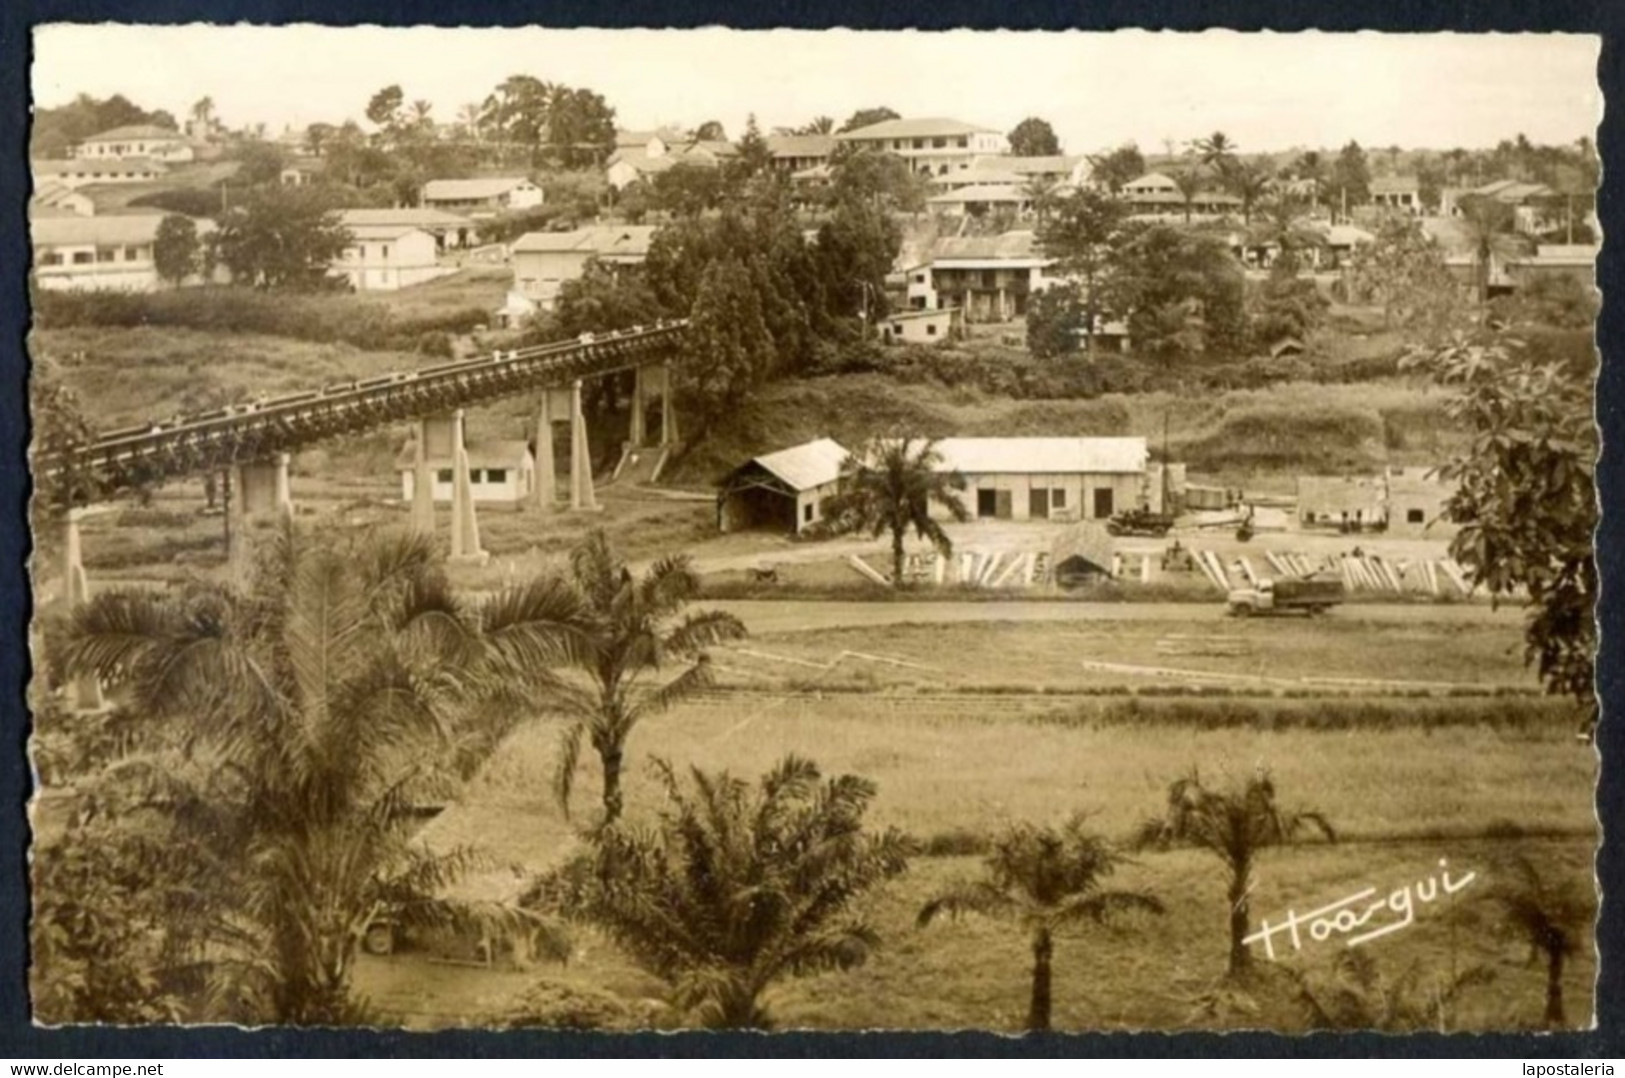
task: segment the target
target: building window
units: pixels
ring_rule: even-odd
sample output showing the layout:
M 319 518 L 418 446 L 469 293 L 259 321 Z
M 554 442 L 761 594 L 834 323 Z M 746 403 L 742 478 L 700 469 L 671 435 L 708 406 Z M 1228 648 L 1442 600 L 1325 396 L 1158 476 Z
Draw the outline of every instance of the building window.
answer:
M 932 139 L 932 147 L 938 149 L 946 147 L 946 138 L 942 137 L 937 137 Z
M 934 324 L 927 324 L 925 328 L 927 336 L 935 336 L 937 332 L 937 326 Z
M 126 246 L 124 249 L 124 259 L 127 261 L 139 261 L 142 257 L 142 248 L 138 246 Z
M 36 253 L 36 260 L 40 265 L 49 266 L 62 265 L 64 260 L 60 252 L 52 250 L 49 250 Z
M 814 505 L 808 504 L 803 507 L 803 523 L 808 523 L 813 520 L 814 512 Z
M 1424 523 L 1424 511 L 1419 508 L 1411 508 L 1406 511 L 1406 521 L 1410 524 L 1420 524 Z
M 97 248 L 96 253 L 96 261 L 99 263 L 110 263 L 116 261 L 117 248 Z
M 960 136 L 957 141 L 957 146 L 960 148 L 966 148 L 968 145 L 968 139 L 964 136 Z
M 95 256 L 93 252 L 87 251 L 75 251 L 72 256 L 72 263 L 76 265 L 92 264 L 95 260 Z
M 485 475 L 486 482 L 494 484 L 499 483 L 505 483 L 507 480 L 506 469 L 502 468 L 491 468 L 486 470 Z
M 453 473 L 451 469 L 439 469 L 437 472 L 437 482 L 448 484 L 453 481 Z
M 913 278 L 915 284 L 926 284 L 926 274 L 916 274 Z
M 1066 491 L 1064 487 L 1062 488 L 1051 488 L 1050 495 L 1051 505 L 1052 509 L 1064 509 L 1066 506 Z
M 381 260 L 387 260 L 389 256 L 389 246 L 386 244 L 380 246 L 380 254 Z

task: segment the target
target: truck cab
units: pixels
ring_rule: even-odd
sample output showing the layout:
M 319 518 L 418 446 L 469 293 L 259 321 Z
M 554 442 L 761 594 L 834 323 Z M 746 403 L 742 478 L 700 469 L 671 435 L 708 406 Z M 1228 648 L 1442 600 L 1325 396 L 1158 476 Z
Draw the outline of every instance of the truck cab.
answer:
M 1263 580 L 1255 587 L 1248 587 L 1230 590 L 1227 599 L 1228 613 L 1234 616 L 1248 616 L 1255 613 L 1267 613 L 1276 610 L 1274 582 L 1270 580 Z

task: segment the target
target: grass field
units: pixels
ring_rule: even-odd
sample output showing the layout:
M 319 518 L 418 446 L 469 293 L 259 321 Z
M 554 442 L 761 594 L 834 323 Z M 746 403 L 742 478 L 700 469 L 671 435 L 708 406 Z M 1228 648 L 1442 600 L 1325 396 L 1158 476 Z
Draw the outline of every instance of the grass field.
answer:
M 1591 803 L 1596 757 L 1572 741 L 1569 727 L 1392 729 L 1331 732 L 1249 729 L 1206 730 L 1154 723 L 1079 726 L 1008 713 L 893 713 L 857 697 L 808 695 L 755 704 L 698 703 L 643 723 L 631 738 L 628 814 L 646 821 L 657 808 L 656 788 L 643 765 L 652 756 L 753 777 L 788 751 L 810 756 L 828 773 L 861 773 L 879 785 L 869 819 L 947 850 L 966 850 L 1008 821 L 1054 821 L 1081 810 L 1103 835 L 1121 838 L 1161 807 L 1168 781 L 1198 764 L 1210 779 L 1270 767 L 1286 805 L 1319 808 L 1338 826 L 1343 842 L 1268 852 L 1260 862 L 1254 898 L 1255 917 L 1313 908 L 1372 885 L 1385 892 L 1434 874 L 1445 857 L 1455 875 L 1489 872 L 1492 858 L 1516 848 L 1553 872 L 1589 875 L 1596 826 Z M 1203 1008 L 1224 969 L 1224 882 L 1216 862 L 1193 851 L 1142 854 L 1111 883 L 1150 890 L 1169 904 L 1158 921 L 1069 934 L 1057 946 L 1056 1023 L 1060 1029 L 1302 1027 L 1300 1011 L 1276 982 L 1216 1009 Z M 871 897 L 865 906 L 885 945 L 869 966 L 783 986 L 769 999 L 782 1027 L 1018 1029 L 1027 995 L 1027 944 L 1010 925 L 974 919 L 916 930 L 912 919 L 925 897 L 979 867 L 974 856 L 916 857 L 908 874 Z M 502 1012 L 538 981 L 646 1001 L 661 989 L 592 932 L 583 932 L 569 966 L 542 965 L 527 973 L 475 971 L 437 965 L 413 953 L 365 963 L 358 984 L 386 1014 L 414 1026 L 461 1025 Z M 456 804 L 430 824 L 424 835 L 434 845 L 477 843 L 500 860 L 538 870 L 556 863 L 580 842 L 548 794 L 559 728 L 547 719 L 520 728 Z M 1450 1028 L 1508 1028 L 1540 1017 L 1542 975 L 1462 891 L 1459 917 L 1423 908 L 1415 926 L 1369 945 L 1385 976 L 1398 977 L 1413 965 L 1428 978 L 1484 964 L 1496 979 L 1463 997 Z M 1593 959 L 1583 953 L 1567 978 L 1572 1016 L 1581 1023 L 1589 1014 Z M 587 763 L 578 778 L 578 823 L 591 817 L 597 773 Z M 1311 979 L 1324 976 L 1333 952 L 1321 949 L 1290 958 Z

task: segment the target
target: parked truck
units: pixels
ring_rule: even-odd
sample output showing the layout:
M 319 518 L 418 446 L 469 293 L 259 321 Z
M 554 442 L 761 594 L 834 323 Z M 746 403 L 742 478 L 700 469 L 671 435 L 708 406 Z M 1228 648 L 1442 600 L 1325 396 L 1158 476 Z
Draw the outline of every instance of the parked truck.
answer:
M 1344 584 L 1341 578 L 1324 575 L 1261 581 L 1257 586 L 1235 589 L 1228 593 L 1227 610 L 1230 615 L 1243 617 L 1255 614 L 1271 614 L 1292 611 L 1302 611 L 1311 616 L 1320 614 L 1343 601 L 1345 594 Z
M 1109 518 L 1105 526 L 1108 533 L 1113 536 L 1146 536 L 1159 537 L 1164 536 L 1172 529 L 1176 519 L 1170 514 L 1158 513 L 1142 507 L 1116 513 Z

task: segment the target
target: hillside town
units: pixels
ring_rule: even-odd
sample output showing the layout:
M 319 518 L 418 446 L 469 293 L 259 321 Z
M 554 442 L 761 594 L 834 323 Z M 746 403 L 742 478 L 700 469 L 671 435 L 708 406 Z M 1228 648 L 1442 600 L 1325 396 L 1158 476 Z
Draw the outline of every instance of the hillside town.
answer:
M 834 107 L 801 92 L 794 112 L 666 118 L 618 108 L 615 93 L 520 74 L 465 88 L 466 105 L 417 97 L 406 74 L 310 123 L 231 116 L 226 85 L 186 100 L 82 92 L 37 104 L 28 148 L 33 444 L 33 1004 L 38 1021 L 634 1030 L 708 1028 L 1478 1030 L 1583 1028 L 1593 1007 L 1595 455 L 1592 401 L 1600 160 L 1585 115 L 1477 144 L 1366 145 L 1329 120 L 1319 144 L 1247 143 L 1211 108 L 1183 135 L 1076 141 L 1084 125 L 1013 85 L 987 114 Z M 1410 879 L 1446 857 L 1477 883 L 1380 946 L 1284 950 L 1269 926 L 1369 882 Z M 1232 103 L 1248 100 L 1241 75 L 1214 76 Z M 1540 932 L 1516 916 L 1544 902 Z

